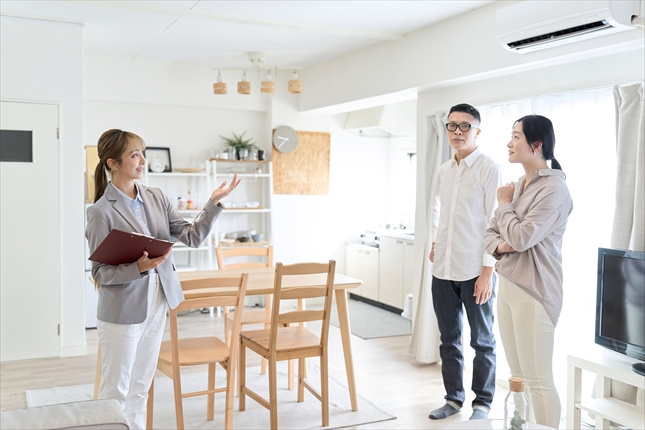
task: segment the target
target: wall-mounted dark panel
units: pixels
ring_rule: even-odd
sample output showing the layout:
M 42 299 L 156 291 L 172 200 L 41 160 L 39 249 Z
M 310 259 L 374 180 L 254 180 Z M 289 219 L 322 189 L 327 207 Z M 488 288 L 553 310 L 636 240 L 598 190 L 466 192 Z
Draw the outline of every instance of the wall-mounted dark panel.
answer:
M 5 162 L 33 162 L 33 131 L 11 130 L 0 130 L 0 161 Z

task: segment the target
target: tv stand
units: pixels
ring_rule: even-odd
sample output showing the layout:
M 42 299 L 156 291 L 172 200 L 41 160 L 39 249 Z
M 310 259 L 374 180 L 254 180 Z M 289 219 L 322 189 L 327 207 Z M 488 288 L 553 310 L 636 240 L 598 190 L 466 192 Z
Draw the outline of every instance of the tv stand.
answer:
M 637 362 L 639 363 L 634 363 L 630 366 L 633 371 L 643 376 L 645 376 L 645 362 Z
M 596 420 L 596 429 L 609 428 L 612 421 L 634 429 L 645 429 L 645 412 L 642 407 L 624 402 L 618 399 L 610 397 L 611 380 L 616 380 L 645 390 L 645 378 L 632 370 L 632 366 L 640 367 L 644 364 L 637 360 L 599 346 L 595 345 L 577 354 L 568 354 L 567 419 L 566 429 L 581 429 L 581 411 L 584 410 L 595 414 Z M 596 384 L 596 399 L 590 398 L 591 393 L 587 396 L 581 393 L 582 370 L 594 373 L 598 376 Z

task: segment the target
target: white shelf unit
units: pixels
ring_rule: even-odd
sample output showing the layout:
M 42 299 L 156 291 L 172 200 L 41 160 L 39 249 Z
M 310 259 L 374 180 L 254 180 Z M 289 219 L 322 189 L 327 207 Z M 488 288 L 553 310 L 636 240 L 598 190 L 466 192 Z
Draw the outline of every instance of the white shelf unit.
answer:
M 213 177 L 210 162 L 205 162 L 199 167 L 190 172 L 168 172 L 162 173 L 144 172 L 143 183 L 148 186 L 158 187 L 165 193 L 177 209 L 180 198 L 188 200 L 189 194 L 193 202 L 193 209 L 177 210 L 187 221 L 192 222 L 201 211 L 209 198 L 214 188 Z M 214 234 L 212 231 L 210 237 L 204 240 L 199 248 L 191 248 L 179 243 L 173 246 L 173 255 L 178 271 L 205 270 L 214 268 L 214 262 L 213 249 L 211 245 Z
M 264 246 L 271 243 L 272 219 L 271 221 L 273 185 L 272 162 L 265 160 L 244 161 L 211 159 L 210 163 L 216 187 L 224 181 L 229 182 L 235 173 L 241 179 L 240 186 L 222 203 L 229 204 L 237 204 L 244 206 L 252 202 L 259 204 L 256 208 L 247 207 L 225 208 L 214 229 L 213 242 L 214 247 L 219 246 L 221 237 L 228 233 L 250 230 L 254 230 L 259 234 L 263 234 L 263 239 L 260 243 Z M 241 243 L 237 242 L 221 242 L 221 246 L 251 246 L 250 242 Z
M 630 404 L 610 396 L 612 379 L 645 390 L 645 377 L 631 370 L 630 365 L 639 361 L 629 357 L 593 344 L 589 349 L 575 355 L 571 354 L 568 357 L 567 418 L 567 429 L 581 429 L 581 410 L 596 414 L 596 429 L 608 429 L 611 421 L 618 423 L 632 429 L 645 429 L 645 412 L 641 406 Z M 591 398 L 590 392 L 586 397 L 582 392 L 582 371 L 593 372 L 597 376 L 596 389 L 596 398 Z

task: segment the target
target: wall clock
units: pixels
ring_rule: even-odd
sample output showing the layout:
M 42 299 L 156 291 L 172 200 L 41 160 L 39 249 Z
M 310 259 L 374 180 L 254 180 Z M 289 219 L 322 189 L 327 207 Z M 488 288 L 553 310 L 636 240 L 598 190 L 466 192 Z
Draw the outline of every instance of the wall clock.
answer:
M 276 150 L 282 153 L 289 153 L 295 150 L 298 144 L 298 135 L 296 131 L 292 128 L 288 126 L 280 126 L 275 129 L 273 136 L 273 144 Z

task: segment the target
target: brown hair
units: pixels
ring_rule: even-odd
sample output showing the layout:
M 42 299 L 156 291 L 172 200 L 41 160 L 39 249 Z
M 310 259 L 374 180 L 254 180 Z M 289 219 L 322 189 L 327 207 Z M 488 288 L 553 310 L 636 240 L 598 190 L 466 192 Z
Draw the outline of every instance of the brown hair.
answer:
M 120 165 L 122 161 L 122 156 L 127 149 L 130 140 L 136 140 L 140 142 L 145 149 L 145 144 L 142 138 L 133 133 L 116 129 L 112 129 L 103 133 L 98 140 L 97 149 L 99 158 L 99 162 L 96 167 L 94 176 L 95 182 L 95 191 L 94 202 L 98 201 L 103 194 L 107 186 L 109 180 L 107 174 L 110 170 L 107 161 L 112 158 Z

